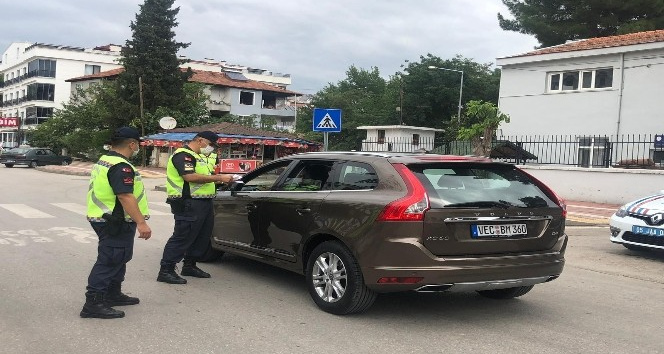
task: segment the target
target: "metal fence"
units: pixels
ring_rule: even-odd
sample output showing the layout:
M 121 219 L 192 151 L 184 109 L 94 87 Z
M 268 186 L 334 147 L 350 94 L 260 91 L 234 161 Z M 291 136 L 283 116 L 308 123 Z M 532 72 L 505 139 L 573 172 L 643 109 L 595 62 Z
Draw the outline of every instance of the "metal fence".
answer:
M 499 136 L 491 143 L 490 158 L 521 164 L 552 164 L 585 167 L 664 168 L 664 135 L 648 134 L 609 136 L 569 135 Z M 363 151 L 400 152 L 420 152 L 425 151 L 435 153 L 459 155 L 471 155 L 475 152 L 471 141 L 444 141 L 435 139 L 413 138 L 387 138 L 378 140 L 362 140 L 360 148 Z

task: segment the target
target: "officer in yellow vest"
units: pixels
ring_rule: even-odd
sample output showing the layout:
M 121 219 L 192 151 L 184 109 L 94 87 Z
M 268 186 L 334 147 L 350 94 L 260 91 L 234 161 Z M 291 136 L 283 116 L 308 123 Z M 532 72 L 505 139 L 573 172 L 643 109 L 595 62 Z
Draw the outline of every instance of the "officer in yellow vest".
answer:
M 217 154 L 213 152 L 211 152 L 211 153 L 205 156 L 204 156 L 207 162 L 210 169 L 211 172 L 212 170 L 212 174 L 214 174 L 216 163 L 217 165 Z
M 124 312 L 112 308 L 112 306 L 134 305 L 140 303 L 138 298 L 128 296 L 121 291 L 121 285 L 125 278 L 126 264 L 132 259 L 134 238 L 137 230 L 140 238 L 147 240 L 151 237 L 151 230 L 146 221 L 149 217 L 148 204 L 141 176 L 128 159 L 138 153 L 140 136 L 136 129 L 129 127 L 123 127 L 116 130 L 111 139 L 111 147 L 109 152 L 101 157 L 92 169 L 87 199 L 87 218 L 99 238 L 97 259 L 89 275 L 86 296 L 86 301 L 79 316 L 86 318 L 117 318 L 124 317 Z
M 214 220 L 213 205 L 212 200 L 216 193 L 215 183 L 229 183 L 234 180 L 233 176 L 228 174 L 213 175 L 204 156 L 210 154 L 217 146 L 218 137 L 214 132 L 204 131 L 197 134 L 185 147 L 177 149 L 169 160 L 167 167 L 167 201 L 170 205 L 175 221 L 174 232 L 165 245 L 158 275 L 157 281 L 173 284 L 186 284 L 187 280 L 179 276 L 175 271 L 175 265 L 184 259 L 181 275 L 209 279 L 210 275 L 197 267 L 196 262 L 208 251 Z

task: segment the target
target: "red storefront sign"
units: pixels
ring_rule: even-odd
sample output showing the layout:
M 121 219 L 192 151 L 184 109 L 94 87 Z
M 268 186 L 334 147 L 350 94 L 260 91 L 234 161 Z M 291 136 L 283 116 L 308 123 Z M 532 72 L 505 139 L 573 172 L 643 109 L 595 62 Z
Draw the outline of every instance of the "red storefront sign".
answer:
M 246 173 L 250 171 L 255 169 L 260 166 L 262 162 L 259 160 L 252 160 L 230 159 L 222 159 L 219 164 L 219 169 L 218 173 Z
M 17 117 L 3 117 L 5 118 L 0 117 L 0 127 L 18 127 L 19 118 Z

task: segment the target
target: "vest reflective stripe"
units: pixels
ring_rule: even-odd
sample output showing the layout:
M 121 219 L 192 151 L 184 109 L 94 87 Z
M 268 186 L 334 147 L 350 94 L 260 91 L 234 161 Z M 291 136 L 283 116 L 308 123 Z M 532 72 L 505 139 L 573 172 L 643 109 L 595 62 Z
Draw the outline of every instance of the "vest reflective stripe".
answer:
M 181 152 L 185 152 L 186 153 L 196 160 L 195 173 L 203 175 L 212 175 L 207 159 L 186 148 L 178 148 L 169 159 L 167 167 L 167 193 L 169 198 L 181 198 L 183 194 L 185 182 L 182 176 L 179 174 L 172 161 L 173 156 Z M 214 198 L 216 191 L 215 185 L 212 181 L 208 183 L 189 183 L 190 194 L 191 198 Z
M 149 219 L 149 210 L 143 182 L 140 174 L 131 163 L 121 157 L 104 155 L 100 159 L 94 166 L 92 170 L 87 199 L 88 208 L 87 213 L 88 220 L 93 221 L 102 221 L 103 214 L 112 214 L 117 202 L 117 198 L 113 191 L 108 178 L 108 172 L 111 167 L 119 163 L 126 163 L 131 167 L 135 174 L 134 181 L 133 194 L 137 200 L 138 206 L 145 219 Z M 128 222 L 134 221 L 125 211 L 124 220 Z

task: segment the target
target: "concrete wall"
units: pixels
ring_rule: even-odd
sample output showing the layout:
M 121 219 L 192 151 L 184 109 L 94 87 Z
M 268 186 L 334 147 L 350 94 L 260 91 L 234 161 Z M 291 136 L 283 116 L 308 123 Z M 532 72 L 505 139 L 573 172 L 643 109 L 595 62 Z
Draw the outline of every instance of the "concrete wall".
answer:
M 600 203 L 623 204 L 646 196 L 655 194 L 664 189 L 664 170 L 616 169 L 594 169 L 570 167 L 548 166 L 518 166 L 522 169 L 531 174 L 545 183 L 564 199 L 574 201 L 584 201 Z

